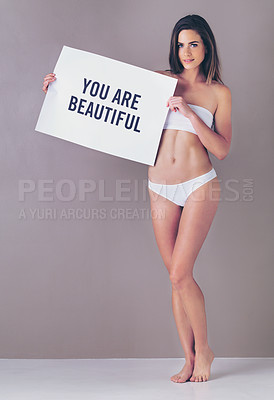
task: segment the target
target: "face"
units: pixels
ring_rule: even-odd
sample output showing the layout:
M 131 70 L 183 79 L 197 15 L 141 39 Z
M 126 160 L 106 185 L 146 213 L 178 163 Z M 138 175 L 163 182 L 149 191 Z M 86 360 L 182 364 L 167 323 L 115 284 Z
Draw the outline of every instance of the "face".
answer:
M 204 59 L 206 50 L 202 40 L 200 36 L 195 30 L 183 30 L 179 33 L 178 38 L 178 55 L 180 60 L 182 64 L 185 69 L 192 69 L 200 65 Z

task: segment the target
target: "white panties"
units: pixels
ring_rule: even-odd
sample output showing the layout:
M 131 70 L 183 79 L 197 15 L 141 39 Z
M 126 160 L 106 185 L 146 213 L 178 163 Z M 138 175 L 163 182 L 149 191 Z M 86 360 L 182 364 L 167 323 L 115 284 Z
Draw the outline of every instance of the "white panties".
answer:
M 213 167 L 210 171 L 204 174 L 187 181 L 177 184 L 170 184 L 164 185 L 166 184 L 153 183 L 148 178 L 148 186 L 151 190 L 178 205 L 184 206 L 187 199 L 190 194 L 198 188 L 212 179 L 217 176 L 216 172 Z

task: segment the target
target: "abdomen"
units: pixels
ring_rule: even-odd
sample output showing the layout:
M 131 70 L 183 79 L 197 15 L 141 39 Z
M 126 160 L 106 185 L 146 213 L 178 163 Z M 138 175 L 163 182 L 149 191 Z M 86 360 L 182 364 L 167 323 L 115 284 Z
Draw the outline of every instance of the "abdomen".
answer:
M 159 183 L 174 184 L 182 182 L 194 178 L 207 172 L 212 168 L 211 163 L 206 149 L 205 149 L 198 136 L 189 132 L 168 129 L 163 131 L 155 165 L 148 168 L 148 177 L 151 181 Z

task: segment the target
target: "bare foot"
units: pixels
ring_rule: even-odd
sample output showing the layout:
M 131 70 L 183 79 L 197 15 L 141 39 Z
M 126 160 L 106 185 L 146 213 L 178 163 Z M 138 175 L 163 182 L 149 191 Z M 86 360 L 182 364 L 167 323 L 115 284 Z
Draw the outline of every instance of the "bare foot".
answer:
M 210 373 L 210 368 L 212 363 L 214 359 L 214 354 L 210 348 L 209 345 L 206 349 L 196 350 L 195 356 L 195 360 L 193 373 L 190 379 L 191 382 L 201 382 L 206 381 L 209 379 Z
M 187 381 L 191 377 L 194 367 L 194 359 L 192 363 L 191 361 L 185 363 L 184 367 L 182 369 L 179 373 L 174 375 L 170 378 L 173 382 L 178 383 L 183 383 Z

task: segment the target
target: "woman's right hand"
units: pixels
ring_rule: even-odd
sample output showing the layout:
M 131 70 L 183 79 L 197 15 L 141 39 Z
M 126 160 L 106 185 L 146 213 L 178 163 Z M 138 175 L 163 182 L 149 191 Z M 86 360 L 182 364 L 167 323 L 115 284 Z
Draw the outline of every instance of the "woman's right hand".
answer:
M 46 93 L 47 93 L 49 83 L 52 82 L 57 79 L 54 73 L 50 73 L 45 76 L 42 90 Z

